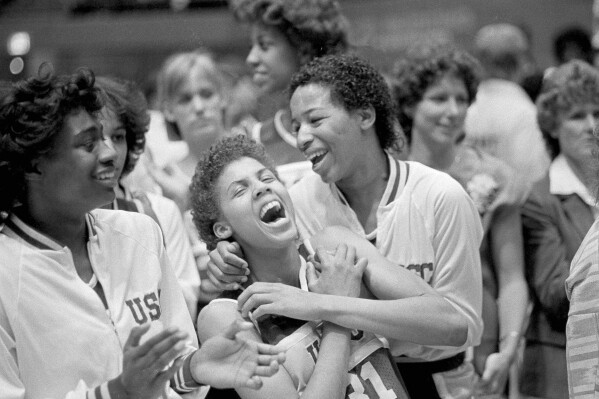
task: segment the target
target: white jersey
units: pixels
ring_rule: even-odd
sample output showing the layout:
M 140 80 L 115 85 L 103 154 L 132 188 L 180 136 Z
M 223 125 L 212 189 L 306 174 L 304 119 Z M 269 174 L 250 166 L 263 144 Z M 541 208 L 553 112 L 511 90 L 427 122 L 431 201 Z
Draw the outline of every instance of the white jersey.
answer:
M 390 170 L 389 180 L 377 210 L 377 228 L 367 234 L 342 194 L 335 185 L 324 183 L 318 175 L 309 175 L 292 187 L 290 192 L 296 211 L 296 218 L 301 235 L 306 238 L 328 226 L 344 226 L 374 243 L 382 255 L 391 261 L 409 269 L 420 276 L 460 312 L 468 321 L 468 338 L 462 347 L 436 347 L 419 345 L 390 339 L 390 347 L 394 356 L 404 355 L 413 358 L 429 361 L 447 358 L 479 343 L 482 331 L 481 310 L 482 303 L 481 270 L 479 248 L 483 234 L 480 218 L 472 201 L 457 181 L 447 175 L 416 162 L 397 161 L 388 155 Z
M 348 366 L 348 385 L 346 391 L 346 399 L 360 398 L 367 399 L 389 398 L 400 399 L 409 399 L 398 371 L 387 348 L 387 342 L 372 333 L 357 330 L 353 330 L 351 334 L 350 347 L 350 356 Z M 269 344 L 274 345 L 285 353 L 286 359 L 282 366 L 291 378 L 297 391 L 301 395 L 307 386 L 316 365 L 322 337 L 323 324 L 319 321 L 313 321 L 307 322 L 289 318 L 270 315 L 258 322 L 252 319 L 263 341 Z M 300 285 L 302 289 L 308 291 L 306 276 L 306 262 L 302 257 L 302 265 L 299 273 Z M 220 298 L 211 302 L 226 301 L 233 301 L 237 307 L 236 299 Z
M 35 230 L 13 215 L 0 231 L 0 389 L 2 398 L 110 398 L 108 381 L 118 376 L 122 370 L 122 350 L 132 328 L 143 323 L 152 322 L 151 329 L 143 338 L 152 336 L 168 326 L 176 326 L 189 335 L 189 353 L 197 346 L 197 339 L 180 288 L 167 260 L 159 227 L 147 216 L 130 212 L 106 210 L 94 210 L 87 215 L 89 257 L 95 277 L 91 279 L 100 284 L 105 297 L 105 302 L 92 287 L 78 276 L 70 250 Z M 170 388 L 168 397 L 179 397 Z

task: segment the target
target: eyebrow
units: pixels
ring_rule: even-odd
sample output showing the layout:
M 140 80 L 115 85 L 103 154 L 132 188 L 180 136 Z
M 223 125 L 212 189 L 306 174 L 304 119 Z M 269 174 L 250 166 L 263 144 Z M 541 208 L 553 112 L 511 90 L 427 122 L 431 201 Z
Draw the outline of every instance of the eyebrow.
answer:
M 227 191 L 229 191 L 233 186 L 237 184 L 240 185 L 248 179 L 246 178 L 241 178 L 243 179 L 236 180 L 230 183 L 228 187 L 227 186 Z M 262 168 L 256 172 L 256 176 L 261 176 L 264 172 L 269 171 L 271 170 L 266 167 L 264 167 Z

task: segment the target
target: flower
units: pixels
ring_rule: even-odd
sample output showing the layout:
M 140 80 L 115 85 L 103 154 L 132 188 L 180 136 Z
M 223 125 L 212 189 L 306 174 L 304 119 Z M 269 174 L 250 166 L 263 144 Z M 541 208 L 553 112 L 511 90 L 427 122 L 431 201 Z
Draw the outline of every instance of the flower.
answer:
M 497 196 L 499 189 L 499 185 L 493 177 L 485 173 L 473 175 L 466 185 L 466 190 L 475 204 L 480 215 L 484 215 Z

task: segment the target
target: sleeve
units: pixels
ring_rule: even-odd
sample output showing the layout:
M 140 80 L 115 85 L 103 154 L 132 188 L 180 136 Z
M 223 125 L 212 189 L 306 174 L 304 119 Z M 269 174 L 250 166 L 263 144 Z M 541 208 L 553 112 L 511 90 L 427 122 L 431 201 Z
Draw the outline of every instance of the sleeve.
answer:
M 565 328 L 569 306 L 564 285 L 569 273 L 569 265 L 570 261 L 567 257 L 566 246 L 555 219 L 551 211 L 556 209 L 556 204 L 551 202 L 552 198 L 548 192 L 547 197 L 544 201 L 542 194 L 535 190 L 521 209 L 525 249 L 526 278 L 548 321 L 554 330 L 563 332 Z
M 182 293 L 181 288 L 171 268 L 161 237 L 160 231 L 156 231 L 156 244 L 159 248 L 159 254 L 162 277 L 160 284 L 160 299 L 162 312 L 161 316 L 161 320 L 165 328 L 171 326 L 175 326 L 188 334 L 189 340 L 187 343 L 187 352 L 183 355 L 184 359 L 183 365 L 170 381 L 170 385 L 173 390 L 178 393 L 188 393 L 196 390 L 201 384 L 197 383 L 191 377 L 190 364 L 191 358 L 199 346 L 196 333 Z M 154 225 L 157 230 L 157 225 Z
M 192 323 L 197 317 L 197 309 L 200 290 L 200 278 L 198 270 L 196 266 L 186 228 L 181 214 L 175 203 L 167 199 L 154 196 L 148 196 L 156 213 L 163 231 L 166 250 L 174 273 L 181 287 L 186 304 L 192 317 Z
M 16 349 L 17 345 L 4 307 L 0 300 L 0 377 L 1 397 L 4 399 L 24 399 L 27 395 L 27 390 L 22 380 L 21 382 Z M 126 393 L 118 378 L 106 382 L 96 387 L 88 387 L 84 381 L 80 380 L 77 386 L 67 393 L 64 398 L 69 399 L 113 399 L 121 397 L 126 397 Z
M 435 227 L 433 235 L 433 244 L 435 252 L 436 272 L 430 285 L 466 318 L 468 326 L 468 337 L 462 349 L 476 345 L 480 342 L 483 327 L 481 318 L 482 306 L 482 283 L 480 255 L 479 250 L 483 235 L 481 221 L 475 206 L 470 198 L 457 181 L 448 177 L 443 181 L 438 182 L 433 190 L 431 199 L 434 212 Z
M 566 287 L 571 303 L 566 329 L 567 347 L 567 367 L 570 399 L 582 398 L 595 397 L 598 393 L 597 388 L 599 384 L 599 359 L 597 355 L 597 348 L 599 344 L 599 299 L 597 295 L 599 288 L 599 231 L 597 221 L 582 244 L 573 261 L 569 277 L 566 282 Z

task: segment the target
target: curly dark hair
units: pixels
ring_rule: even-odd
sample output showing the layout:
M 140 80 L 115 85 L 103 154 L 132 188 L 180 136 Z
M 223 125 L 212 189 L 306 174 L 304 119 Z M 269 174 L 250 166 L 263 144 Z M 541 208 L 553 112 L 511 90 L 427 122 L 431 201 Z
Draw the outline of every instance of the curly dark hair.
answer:
M 404 57 L 397 61 L 394 67 L 392 75 L 392 92 L 397 108 L 397 116 L 409 143 L 411 143 L 413 122 L 413 110 L 422 99 L 427 89 L 447 74 L 453 75 L 464 82 L 467 91 L 469 104 L 474 100 L 480 79 L 480 65 L 472 56 L 447 44 L 435 43 L 430 43 L 422 46 L 415 47 L 407 51 Z
M 348 47 L 347 33 L 348 25 L 346 20 L 341 13 L 339 3 L 334 0 L 233 0 L 230 5 L 237 20 L 247 23 L 257 23 L 276 28 L 285 36 L 293 47 L 297 49 L 300 61 L 302 65 L 317 57 L 329 54 L 335 54 L 345 52 Z
M 376 113 L 375 128 L 381 149 L 401 150 L 400 133 L 394 111 L 393 102 L 385 79 L 373 66 L 366 61 L 354 55 L 331 55 L 315 59 L 303 67 L 297 73 L 293 75 L 290 86 L 290 97 L 299 87 L 311 84 L 316 84 L 329 89 L 332 101 L 342 106 L 347 110 L 351 111 L 372 106 Z
M 42 65 L 38 76 L 17 82 L 3 99 L 0 105 L 0 193 L 0 222 L 7 218 L 16 204 L 25 198 L 27 187 L 25 180 L 25 173 L 31 170 L 33 161 L 52 151 L 56 140 L 63 127 L 65 119 L 71 112 L 81 109 L 95 115 L 104 105 L 99 91 L 95 86 L 95 78 L 93 72 L 88 69 L 81 69 L 71 75 L 56 76 Z
M 537 120 L 552 157 L 557 156 L 560 152 L 559 140 L 551 136 L 559 126 L 565 114 L 575 106 L 592 103 L 599 104 L 599 71 L 584 61 L 574 60 L 552 70 L 544 80 L 542 88 L 537 100 Z
M 249 157 L 257 160 L 270 170 L 279 178 L 273 162 L 267 155 L 263 146 L 244 135 L 226 137 L 216 142 L 204 155 L 197 165 L 190 189 L 191 212 L 193 217 L 193 221 L 199 233 L 200 237 L 206 244 L 209 250 L 213 250 L 220 239 L 213 232 L 213 227 L 221 214 L 216 184 L 224 169 L 231 163 L 243 157 Z
M 145 135 L 149 127 L 150 119 L 147 102 L 143 93 L 134 82 L 110 77 L 98 77 L 96 80 L 96 86 L 101 89 L 105 102 L 105 106 L 111 110 L 118 117 L 126 131 L 127 155 L 121 177 L 132 171 L 141 154 L 143 153 L 145 146 Z

